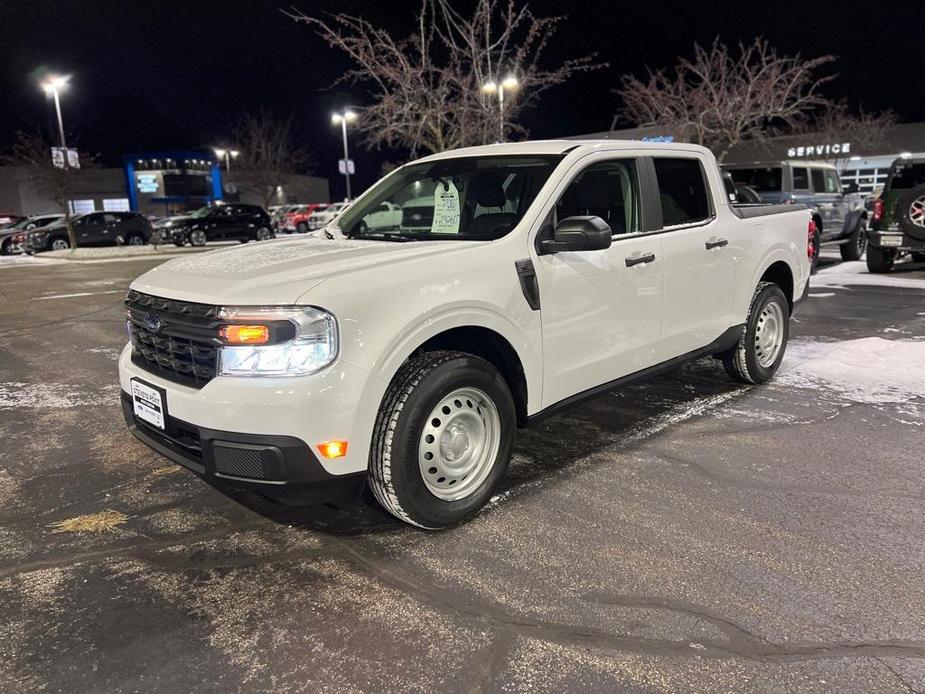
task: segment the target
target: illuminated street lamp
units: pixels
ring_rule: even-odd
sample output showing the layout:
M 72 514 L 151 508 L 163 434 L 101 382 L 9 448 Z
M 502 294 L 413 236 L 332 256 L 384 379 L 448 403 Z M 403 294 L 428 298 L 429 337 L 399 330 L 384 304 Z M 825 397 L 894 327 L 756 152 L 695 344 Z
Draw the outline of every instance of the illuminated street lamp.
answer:
M 236 159 L 240 153 L 239 151 L 234 149 L 214 148 L 214 151 L 219 160 L 224 159 L 226 167 L 226 170 L 230 172 L 230 161 L 232 158 Z
M 347 134 L 347 123 L 355 121 L 358 117 L 356 113 L 348 108 L 332 114 L 332 124 L 341 126 L 344 152 L 344 159 L 343 172 L 345 177 L 346 187 L 346 197 L 348 201 L 351 197 L 350 176 L 350 164 Z
M 512 92 L 516 91 L 521 86 L 515 75 L 511 74 L 504 78 L 500 83 L 493 80 L 486 83 L 482 86 L 482 91 L 487 94 L 497 94 L 499 103 L 499 141 L 504 141 L 504 99 L 505 91 Z
M 59 92 L 65 89 L 68 84 L 69 76 L 54 75 L 50 75 L 42 81 L 41 85 L 46 94 L 53 97 L 57 117 L 60 139 L 60 145 L 62 149 L 66 150 L 65 132 L 64 131 L 62 113 L 60 105 Z M 67 157 L 65 152 L 65 162 Z

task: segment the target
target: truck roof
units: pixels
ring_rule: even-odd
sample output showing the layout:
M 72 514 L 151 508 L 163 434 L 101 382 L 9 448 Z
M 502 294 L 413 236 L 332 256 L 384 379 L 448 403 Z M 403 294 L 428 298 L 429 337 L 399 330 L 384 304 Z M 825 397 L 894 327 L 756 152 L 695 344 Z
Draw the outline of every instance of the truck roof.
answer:
M 837 167 L 829 162 L 820 160 L 782 159 L 780 160 L 770 160 L 747 162 L 725 163 L 720 166 L 725 169 L 754 168 L 781 166 L 786 165 L 800 167 L 828 168 L 837 170 Z
M 450 150 L 426 156 L 415 161 L 424 162 L 466 156 L 521 155 L 560 155 L 575 150 L 586 150 L 590 152 L 597 150 L 624 149 L 643 149 L 675 151 L 681 150 L 712 155 L 708 149 L 694 144 L 678 142 L 665 143 L 636 140 L 596 139 L 588 140 L 558 139 L 556 140 L 541 140 L 507 143 L 501 143 Z

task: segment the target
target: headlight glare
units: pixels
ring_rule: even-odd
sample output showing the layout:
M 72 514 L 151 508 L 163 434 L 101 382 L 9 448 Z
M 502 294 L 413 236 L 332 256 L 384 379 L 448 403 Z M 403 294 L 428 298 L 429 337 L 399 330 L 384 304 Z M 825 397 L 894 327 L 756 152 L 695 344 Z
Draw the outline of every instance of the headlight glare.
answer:
M 296 329 L 294 338 L 280 344 L 260 345 L 223 346 L 220 350 L 219 374 L 229 376 L 301 376 L 317 372 L 333 362 L 338 352 L 338 340 L 337 325 L 334 316 L 322 310 L 309 307 L 246 309 L 245 308 L 223 309 L 222 317 L 237 320 L 288 320 L 293 323 Z

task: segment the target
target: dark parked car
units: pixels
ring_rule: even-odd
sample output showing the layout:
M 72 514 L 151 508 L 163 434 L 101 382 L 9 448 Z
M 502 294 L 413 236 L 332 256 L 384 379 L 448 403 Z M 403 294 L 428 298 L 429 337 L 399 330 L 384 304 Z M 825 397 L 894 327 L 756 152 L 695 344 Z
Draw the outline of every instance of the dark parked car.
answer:
M 36 215 L 25 218 L 10 226 L 0 229 L 0 255 L 7 255 L 22 252 L 21 244 L 17 239 L 22 235 L 24 239 L 24 232 L 47 226 L 61 219 L 64 216 L 60 214 L 52 214 L 50 215 Z
M 251 240 L 263 241 L 274 237 L 272 219 L 261 206 L 242 204 L 222 204 L 200 208 L 186 217 L 173 218 L 171 229 L 172 240 L 178 247 L 189 243 L 194 246 L 201 246 L 210 241 L 219 240 L 237 240 L 245 243 Z
M 878 273 L 889 272 L 897 259 L 909 253 L 915 262 L 925 262 L 925 158 L 900 158 L 893 162 L 882 193 L 874 202 L 871 217 L 871 225 L 868 235 L 867 265 L 870 272 Z
M 843 189 L 836 166 L 824 162 L 796 160 L 759 164 L 728 165 L 724 167 L 731 175 L 737 187 L 746 186 L 758 194 L 762 201 L 770 203 L 802 203 L 812 210 L 812 218 L 816 227 L 816 234 L 811 241 L 814 254 L 812 260 L 814 270 L 818 260 L 819 250 L 822 245 L 838 245 L 843 260 L 860 260 L 866 248 L 868 214 L 864 206 L 864 201 L 855 184 Z
M 133 212 L 95 212 L 72 217 L 72 222 L 78 247 L 113 245 L 143 245 L 149 242 L 152 230 L 151 222 L 141 214 Z M 48 226 L 28 232 L 25 241 L 25 250 L 29 253 L 35 253 L 51 250 L 64 250 L 70 247 L 66 226 L 63 219 Z

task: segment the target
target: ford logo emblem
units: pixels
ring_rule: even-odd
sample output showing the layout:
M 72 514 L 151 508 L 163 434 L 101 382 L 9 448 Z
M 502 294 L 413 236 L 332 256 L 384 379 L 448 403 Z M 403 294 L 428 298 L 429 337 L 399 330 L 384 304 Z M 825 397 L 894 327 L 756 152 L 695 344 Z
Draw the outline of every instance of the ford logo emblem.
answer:
M 143 321 L 144 326 L 152 333 L 157 333 L 163 325 L 159 317 L 155 314 L 151 313 L 147 313 L 144 318 Z

